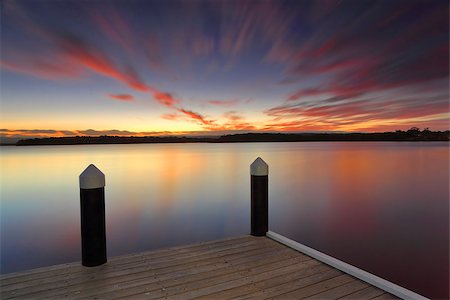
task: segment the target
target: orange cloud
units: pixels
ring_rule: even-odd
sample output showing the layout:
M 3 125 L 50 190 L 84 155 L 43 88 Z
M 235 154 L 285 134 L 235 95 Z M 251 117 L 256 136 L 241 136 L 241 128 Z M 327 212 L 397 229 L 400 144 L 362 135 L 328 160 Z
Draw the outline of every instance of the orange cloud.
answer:
M 160 117 L 167 120 L 178 120 L 184 116 L 181 116 L 181 115 L 174 113 L 176 114 L 165 114 Z

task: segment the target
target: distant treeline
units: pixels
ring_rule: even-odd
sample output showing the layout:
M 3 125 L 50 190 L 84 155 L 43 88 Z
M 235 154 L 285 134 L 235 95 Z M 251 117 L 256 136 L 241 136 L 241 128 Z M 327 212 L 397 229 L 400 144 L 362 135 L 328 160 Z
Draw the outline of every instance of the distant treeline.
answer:
M 293 134 L 277 133 L 252 133 L 225 135 L 218 137 L 189 137 L 179 136 L 158 137 L 152 136 L 143 137 L 99 136 L 95 137 L 89 136 L 61 137 L 55 138 L 39 138 L 19 140 L 16 144 L 17 146 L 38 145 L 65 145 L 88 144 L 121 144 L 144 143 L 221 143 L 244 142 L 300 142 L 323 141 L 450 141 L 450 131 L 432 131 L 425 129 L 421 131 L 419 128 L 414 127 L 406 131 L 402 131 L 375 133 L 297 133 Z

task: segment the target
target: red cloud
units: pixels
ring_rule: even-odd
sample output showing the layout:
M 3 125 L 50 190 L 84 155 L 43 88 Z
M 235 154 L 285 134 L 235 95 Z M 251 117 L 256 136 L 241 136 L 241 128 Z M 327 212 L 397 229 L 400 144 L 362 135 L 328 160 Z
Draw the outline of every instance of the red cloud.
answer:
M 274 117 L 273 122 L 266 125 L 265 130 L 354 130 L 364 129 L 364 131 L 376 131 L 384 127 L 388 128 L 386 124 L 392 124 L 391 129 L 398 129 L 405 124 L 409 124 L 413 126 L 419 126 L 416 124 L 431 124 L 438 124 L 439 119 L 443 117 L 443 114 L 449 113 L 450 109 L 448 102 L 448 94 L 436 96 L 427 96 L 423 94 L 413 98 L 388 99 L 372 98 L 357 100 L 349 100 L 344 97 L 335 97 L 318 101 L 278 106 L 266 111 L 266 115 Z M 297 120 L 301 117 L 301 121 Z
M 336 46 L 337 38 L 335 37 L 331 39 L 330 39 L 322 44 L 315 52 L 313 55 L 315 57 L 319 58 L 325 55 L 328 55 Z
M 118 100 L 128 102 L 133 101 L 134 99 L 133 95 L 127 94 L 108 94 L 109 97 Z
M 196 120 L 205 125 L 212 125 L 213 123 L 213 121 L 205 119 L 201 114 L 188 110 L 181 108 L 179 108 L 178 111 L 179 111 L 193 119 Z
M 34 76 L 54 79 L 61 78 L 61 75 L 71 75 L 78 74 L 81 67 L 100 75 L 114 79 L 128 86 L 136 91 L 150 93 L 156 101 L 168 107 L 173 108 L 180 102 L 169 93 L 161 91 L 144 83 L 130 66 L 126 72 L 121 71 L 108 57 L 105 53 L 89 45 L 76 36 L 68 34 L 62 35 L 56 34 L 51 37 L 60 47 L 60 54 L 56 55 L 57 63 L 53 63 L 41 61 L 35 61 L 32 66 L 26 67 L 7 62 L 2 61 L 1 65 L 4 67 L 14 71 L 30 74 Z M 120 97 L 112 97 L 123 101 L 131 101 L 129 97 Z M 195 116 L 194 112 L 191 117 L 201 120 L 200 115 Z M 66 66 L 80 66 L 72 69 Z
M 238 103 L 240 101 L 236 99 L 232 99 L 230 100 L 211 100 L 207 102 L 210 104 L 219 106 L 223 106 L 227 107 L 232 106 Z
M 325 93 L 327 92 L 320 88 L 306 88 L 308 89 L 303 89 L 296 92 L 288 97 L 289 98 L 287 99 L 292 101 L 300 99 L 302 97 L 307 96 L 311 96 L 320 95 Z
M 24 56 L 19 64 L 11 62 L 5 61 L 0 61 L 0 67 L 15 72 L 33 76 L 35 77 L 53 80 L 59 80 L 63 79 L 76 78 L 80 76 L 81 70 L 75 66 L 70 67 L 72 68 L 67 68 L 67 65 L 62 65 L 55 60 L 51 61 L 36 56 L 31 58 L 25 59 Z
M 162 92 L 154 88 L 152 88 L 151 87 L 150 92 L 157 101 L 162 104 L 168 107 L 174 107 L 178 102 L 179 104 L 179 100 L 175 99 L 171 94 L 166 92 Z
M 113 78 L 127 85 L 135 90 L 143 92 L 149 91 L 150 89 L 146 84 L 142 82 L 135 72 L 130 71 L 127 73 L 121 72 L 109 59 L 106 54 L 89 46 L 79 38 L 68 35 L 58 37 L 61 49 L 68 59 L 73 62 L 83 66 L 91 71 L 107 77 Z
M 127 85 L 133 89 L 140 92 L 147 92 L 151 94 L 157 102 L 171 108 L 172 108 L 181 101 L 174 98 L 170 93 L 164 92 L 144 83 L 130 66 L 127 72 L 122 72 L 109 60 L 107 56 L 99 51 L 95 51 L 87 46 L 87 45 L 78 39 L 65 37 L 63 40 L 63 48 L 69 57 L 94 72 L 117 80 Z

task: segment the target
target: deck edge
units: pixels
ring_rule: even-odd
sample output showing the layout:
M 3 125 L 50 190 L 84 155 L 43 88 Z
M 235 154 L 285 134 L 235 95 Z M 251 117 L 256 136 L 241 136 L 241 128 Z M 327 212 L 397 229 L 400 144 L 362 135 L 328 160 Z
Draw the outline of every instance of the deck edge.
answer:
M 314 258 L 324 263 L 342 271 L 361 280 L 366 282 L 387 292 L 403 299 L 420 300 L 426 300 L 427 298 L 419 294 L 402 287 L 363 270 L 330 256 L 307 246 L 299 243 L 277 233 L 270 231 L 268 231 L 266 235 L 267 237 L 305 254 Z

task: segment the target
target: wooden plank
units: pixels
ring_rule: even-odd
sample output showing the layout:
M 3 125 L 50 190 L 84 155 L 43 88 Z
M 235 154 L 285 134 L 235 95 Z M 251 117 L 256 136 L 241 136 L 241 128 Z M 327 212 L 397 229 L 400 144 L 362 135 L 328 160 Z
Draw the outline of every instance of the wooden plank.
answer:
M 114 264 L 124 263 L 128 263 L 128 260 L 133 259 L 137 257 L 144 259 L 168 258 L 180 255 L 184 253 L 197 253 L 202 250 L 211 250 L 215 249 L 217 250 L 230 245 L 233 245 L 254 243 L 267 242 L 263 239 L 251 236 L 244 236 L 237 238 L 229 238 L 222 240 L 205 242 L 198 244 L 187 246 L 180 246 L 170 249 L 163 249 L 155 251 L 148 251 L 136 254 L 129 255 L 125 255 L 117 258 L 115 257 L 110 260 Z
M 213 280 L 217 280 L 223 277 L 232 274 L 239 277 L 238 271 L 269 264 L 283 266 L 291 264 L 294 252 L 282 250 L 276 250 L 269 252 L 262 252 L 258 255 L 252 255 L 242 259 L 234 261 L 229 260 L 224 264 L 220 265 L 216 270 L 200 273 L 195 275 L 181 276 L 165 279 L 158 275 L 158 281 L 146 282 L 140 282 L 135 286 L 136 282 L 131 283 L 133 285 L 119 286 L 114 290 L 98 295 L 108 297 L 112 296 L 129 297 L 133 295 L 149 297 L 164 296 L 170 294 L 176 293 L 176 291 L 184 290 L 192 287 L 199 282 L 205 284 Z M 301 262 L 310 258 L 304 256 L 298 256 L 297 261 Z
M 166 263 L 173 265 L 174 262 L 182 260 L 186 258 L 191 258 L 205 256 L 209 254 L 214 254 L 231 249 L 240 249 L 237 251 L 243 251 L 249 249 L 252 247 L 262 247 L 268 245 L 276 245 L 265 241 L 253 241 L 255 240 L 242 243 L 221 245 L 221 247 L 210 249 L 204 249 L 194 252 L 183 253 L 179 255 L 167 257 L 147 258 L 137 261 L 130 262 L 127 264 L 120 264 L 118 265 L 113 262 L 98 267 L 90 268 L 80 268 L 80 272 L 74 272 L 50 274 L 48 272 L 46 277 L 33 277 L 28 280 L 12 283 L 1 287 L 2 291 L 10 291 L 36 285 L 42 285 L 48 283 L 52 283 L 63 280 L 69 280 L 83 276 L 88 272 L 91 278 L 94 278 L 98 273 L 103 275 L 113 271 L 126 270 L 130 269 L 133 271 L 138 269 L 143 265 L 147 265 L 151 264 L 154 267 L 162 267 L 159 265 Z
M 243 243 L 247 244 L 252 243 L 258 243 L 260 238 L 249 236 L 241 236 L 243 237 L 229 238 L 217 241 L 211 241 L 193 245 L 173 247 L 173 248 L 150 251 L 127 255 L 120 256 L 108 259 L 109 261 L 107 265 L 113 264 L 116 266 L 123 264 L 127 265 L 132 261 L 136 262 L 143 261 L 147 259 L 152 259 L 164 257 L 168 259 L 175 257 L 183 253 L 196 253 L 200 250 L 209 249 L 207 250 L 217 249 L 231 245 L 235 245 Z M 84 269 L 80 262 L 73 262 L 75 263 L 64 264 L 19 272 L 6 274 L 0 276 L 0 285 L 2 288 L 13 283 L 42 278 L 49 276 L 56 276 L 63 275 L 74 272 L 79 272 Z M 101 272 L 103 266 L 91 268 L 93 270 L 100 270 Z
M 371 299 L 375 297 L 379 296 L 385 293 L 386 292 L 382 290 L 373 286 L 369 286 L 359 291 L 352 293 L 341 298 L 339 299 L 346 300 L 352 300 L 352 299 L 356 300 L 360 300 Z
M 249 284 L 244 285 L 236 288 L 226 289 L 221 291 L 197 298 L 198 299 L 230 299 L 250 294 L 261 290 L 265 288 L 268 288 L 285 283 L 301 278 L 307 277 L 311 275 L 321 273 L 328 270 L 332 269 L 315 260 L 310 260 L 298 265 L 297 269 L 287 274 L 283 274 L 278 276 L 275 276 L 269 279 L 259 281 L 255 281 Z
M 348 275 L 339 275 L 339 276 L 313 284 L 297 290 L 284 294 L 275 297 L 275 299 L 302 299 L 319 293 L 338 286 L 351 282 L 356 280 L 354 278 Z
M 100 294 L 105 295 L 111 292 L 115 295 L 124 295 L 136 293 L 136 290 L 139 291 L 145 286 L 144 292 L 148 290 L 149 285 L 153 285 L 156 290 L 159 286 L 155 287 L 154 285 L 161 281 L 166 280 L 177 282 L 186 278 L 193 279 L 200 276 L 201 278 L 210 276 L 211 271 L 229 268 L 232 264 L 239 264 L 254 260 L 261 256 L 261 253 L 268 256 L 273 255 L 272 252 L 267 252 L 267 250 L 258 249 L 244 254 L 240 253 L 234 257 L 230 256 L 223 257 L 222 260 L 215 263 L 204 266 L 191 266 L 184 270 L 172 272 L 165 274 L 157 274 L 150 276 L 146 276 L 130 280 L 127 276 L 127 281 L 115 283 L 110 281 L 103 281 L 100 283 L 89 283 L 82 285 L 75 286 L 68 292 L 81 291 L 81 296 L 91 296 Z
M 134 273 L 151 269 L 156 269 L 174 265 L 178 262 L 182 262 L 185 263 L 191 261 L 198 261 L 198 259 L 206 259 L 217 256 L 220 254 L 225 254 L 237 252 L 241 252 L 246 250 L 257 249 L 261 247 L 261 244 L 255 245 L 246 246 L 241 248 L 239 247 L 227 247 L 225 250 L 208 252 L 204 255 L 194 256 L 195 260 L 191 255 L 186 257 L 182 256 L 177 259 L 169 260 L 171 261 L 160 263 L 162 262 L 144 261 L 139 263 L 138 267 L 134 267 L 134 265 L 128 266 L 126 269 L 118 268 L 111 264 L 95 268 L 84 268 L 80 273 L 56 276 L 14 284 L 9 285 L 2 288 L 2 292 L 19 289 L 28 288 L 35 286 L 39 286 L 41 287 L 45 284 L 53 286 L 58 284 L 58 282 L 70 280 L 88 276 L 91 281 L 99 277 L 103 280 L 107 274 L 125 275 L 130 273 Z
M 258 292 L 253 293 L 237 297 L 234 299 L 264 299 L 276 297 L 314 284 L 332 278 L 342 275 L 340 271 L 335 269 L 331 269 L 325 271 L 302 278 L 301 278 L 284 283 L 276 285 L 276 286 L 263 288 Z
M 160 295 L 168 299 L 188 299 L 196 297 L 205 296 L 224 290 L 238 287 L 260 281 L 270 279 L 277 276 L 288 274 L 296 270 L 299 266 L 294 264 L 293 259 L 287 261 L 288 265 L 281 267 L 279 265 L 272 263 L 244 270 L 245 271 L 201 281 L 183 288 L 177 287 L 178 289 L 175 294 L 172 295 L 166 292 L 165 295 Z
M 244 236 L 186 246 L 177 247 L 128 255 L 110 259 L 107 265 L 91 268 L 82 267 L 79 263 L 66 264 L 0 276 L 0 299 L 42 298 L 51 299 L 59 299 L 67 297 L 72 299 L 101 298 L 124 298 L 128 299 L 157 298 L 182 299 L 198 297 L 205 299 L 231 299 L 295 298 L 336 299 L 398 299 L 393 296 L 337 270 L 297 251 L 264 237 Z
M 359 280 L 355 280 L 348 283 L 331 289 L 314 295 L 306 298 L 304 299 L 337 299 L 357 291 L 359 291 L 369 286 L 368 284 Z
M 84 268 L 81 275 L 69 280 L 62 279 L 43 284 L 35 285 L 10 291 L 2 291 L 2 297 L 14 297 L 41 292 L 50 294 L 56 290 L 62 288 L 66 290 L 69 286 L 93 282 L 96 283 L 115 277 L 121 280 L 129 280 L 129 275 L 138 273 L 145 276 L 154 276 L 157 272 L 165 274 L 191 267 L 196 267 L 209 264 L 216 262 L 218 258 L 235 253 L 241 253 L 252 250 L 263 251 L 267 249 L 280 249 L 279 245 L 269 244 L 266 248 L 265 244 L 258 243 L 256 244 L 240 248 L 241 247 L 218 251 L 204 255 L 166 262 L 153 264 L 151 261 L 140 267 L 125 269 L 127 270 L 117 270 L 105 268 L 100 272 L 91 272 L 92 268 Z

